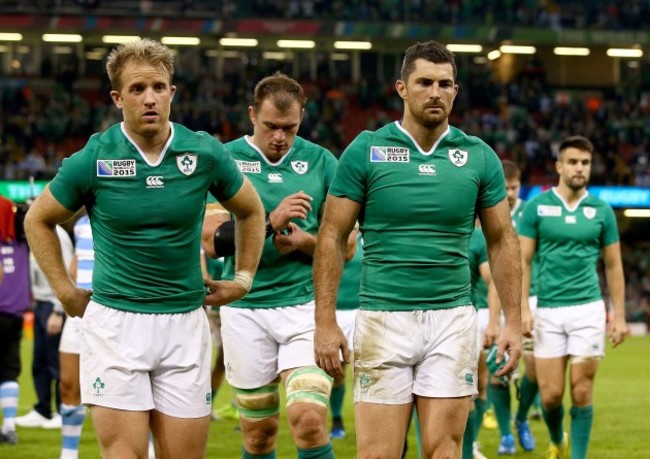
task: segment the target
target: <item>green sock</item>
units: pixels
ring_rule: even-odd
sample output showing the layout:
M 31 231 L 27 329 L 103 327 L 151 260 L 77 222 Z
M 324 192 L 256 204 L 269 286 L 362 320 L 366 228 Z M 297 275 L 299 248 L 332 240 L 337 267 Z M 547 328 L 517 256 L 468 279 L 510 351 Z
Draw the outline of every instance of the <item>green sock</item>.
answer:
M 532 381 L 531 381 L 525 374 L 521 380 L 520 391 L 520 399 L 516 417 L 517 421 L 522 422 L 526 421 L 530 407 L 531 407 L 539 391 L 537 383 Z
M 538 390 L 533 402 L 532 405 L 541 410 L 542 405 L 541 404 L 541 395 L 539 391 L 539 387 L 538 385 Z
M 422 446 L 421 427 L 418 416 L 417 417 L 417 412 L 414 408 L 413 413 L 413 415 L 415 427 L 416 445 L 417 445 L 418 459 L 422 459 Z
M 331 413 L 334 418 L 342 416 L 342 411 L 345 393 L 346 389 L 345 384 L 341 384 L 340 386 L 332 388 L 330 398 L 330 407 Z
M 579 407 L 572 406 L 570 410 L 571 422 L 571 428 L 570 432 L 571 440 L 571 459 L 583 459 L 587 457 L 587 454 L 593 418 L 593 406 Z
M 265 454 L 254 454 L 247 452 L 242 446 L 242 451 L 241 449 L 242 455 L 242 459 L 276 459 L 276 451 L 274 450 L 269 453 Z
M 465 431 L 462 442 L 462 459 L 473 459 L 473 445 L 475 438 L 477 420 L 477 410 L 473 408 L 469 413 Z
M 492 395 L 495 413 L 501 436 L 510 435 L 512 432 L 510 424 L 511 416 L 511 400 L 510 387 L 501 385 L 491 385 L 492 391 Z
M 488 401 L 478 398 L 474 401 L 475 405 L 476 417 L 475 427 L 475 431 L 474 438 L 477 439 L 478 437 L 484 414 L 488 407 Z
M 314 448 L 304 449 L 298 448 L 298 459 L 334 459 L 334 453 L 333 448 L 331 443 L 328 443 L 322 446 Z
M 561 445 L 563 440 L 563 422 L 564 410 L 563 405 L 561 405 L 551 410 L 547 410 L 546 408 L 542 407 L 543 416 L 548 428 L 551 441 L 557 445 Z

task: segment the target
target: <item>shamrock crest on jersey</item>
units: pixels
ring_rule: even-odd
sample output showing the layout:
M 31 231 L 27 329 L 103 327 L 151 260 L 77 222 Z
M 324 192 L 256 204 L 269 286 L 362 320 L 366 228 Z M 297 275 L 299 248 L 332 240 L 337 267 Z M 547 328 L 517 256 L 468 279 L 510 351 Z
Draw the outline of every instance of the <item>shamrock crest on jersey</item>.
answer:
M 448 155 L 451 161 L 455 166 L 460 167 L 464 166 L 467 162 L 468 158 L 468 152 L 463 150 L 455 149 L 449 149 Z
M 192 174 L 195 170 L 197 165 L 197 156 L 194 154 L 186 153 L 176 157 L 176 161 L 178 168 L 184 175 L 188 176 Z

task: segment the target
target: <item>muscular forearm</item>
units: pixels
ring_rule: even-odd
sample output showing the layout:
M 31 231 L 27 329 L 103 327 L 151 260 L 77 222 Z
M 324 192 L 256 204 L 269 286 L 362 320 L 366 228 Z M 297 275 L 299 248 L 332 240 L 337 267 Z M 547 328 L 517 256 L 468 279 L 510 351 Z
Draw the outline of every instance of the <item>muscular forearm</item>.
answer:
M 326 230 L 322 230 L 319 235 L 315 253 L 313 271 L 315 291 L 316 309 L 316 324 L 325 323 L 331 323 L 336 321 L 335 310 L 339 285 L 345 261 L 345 254 L 347 243 L 346 239 L 341 238 L 333 234 Z
M 235 245 L 238 249 L 235 251 L 236 271 L 245 270 L 254 275 L 256 271 L 263 248 L 265 231 L 265 215 L 261 206 L 242 216 L 237 216 L 237 223 L 235 226 Z
M 518 243 L 514 231 L 505 233 L 489 248 L 490 262 L 490 266 L 492 275 L 492 279 L 498 291 L 503 311 L 507 321 L 515 325 L 521 325 L 521 314 L 520 305 L 522 296 L 521 292 L 522 284 L 521 256 Z
M 615 318 L 625 318 L 625 286 L 623 268 L 620 264 L 612 267 L 606 268 L 605 272 L 606 276 L 607 284 L 611 300 L 613 305 Z
M 31 252 L 45 275 L 52 290 L 59 299 L 65 298 L 67 293 L 71 292 L 75 289 L 75 285 L 67 270 L 63 259 L 60 241 L 56 231 L 55 226 L 51 226 L 43 222 L 35 221 L 28 218 L 25 222 L 25 229 Z

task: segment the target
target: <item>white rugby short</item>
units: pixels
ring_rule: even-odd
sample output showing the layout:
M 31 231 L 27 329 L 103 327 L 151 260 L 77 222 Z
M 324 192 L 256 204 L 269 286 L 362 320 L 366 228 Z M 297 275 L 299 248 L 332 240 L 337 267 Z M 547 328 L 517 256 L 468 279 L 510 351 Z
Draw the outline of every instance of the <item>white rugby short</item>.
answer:
M 353 338 L 355 325 L 355 321 L 358 309 L 354 309 L 350 310 L 336 310 L 336 318 L 338 325 L 341 329 L 346 337 L 350 351 L 353 352 Z M 352 358 L 352 355 L 349 357 Z
M 477 394 L 477 370 L 478 362 L 476 309 L 471 305 L 447 309 L 408 311 L 380 311 L 358 310 L 354 338 L 354 401 L 384 404 L 407 404 L 413 400 L 413 395 L 438 398 L 472 396 Z
M 222 325 L 221 329 L 222 333 L 226 377 L 230 385 L 239 389 L 256 389 L 274 382 L 281 372 L 289 369 L 316 365 L 314 358 L 314 316 L 315 304 L 313 300 L 301 305 L 276 308 L 242 308 L 222 306 L 220 312 Z
M 166 415 L 181 418 L 197 418 L 210 415 L 211 406 L 210 368 L 212 348 L 209 325 L 205 311 L 201 308 L 182 314 L 150 314 L 126 312 L 106 307 L 91 301 L 86 310 L 81 324 L 82 340 L 80 359 L 80 384 L 83 403 L 130 411 L 148 411 L 154 409 Z
M 538 307 L 536 313 L 536 323 L 534 331 L 534 357 L 539 358 L 554 358 L 566 356 L 583 357 L 604 357 L 606 325 L 606 311 L 603 299 L 589 303 L 562 307 Z
M 62 332 L 59 347 L 59 352 L 71 354 L 80 354 L 81 344 L 81 323 L 83 319 L 79 317 L 74 317 L 66 316 L 66 318 Z

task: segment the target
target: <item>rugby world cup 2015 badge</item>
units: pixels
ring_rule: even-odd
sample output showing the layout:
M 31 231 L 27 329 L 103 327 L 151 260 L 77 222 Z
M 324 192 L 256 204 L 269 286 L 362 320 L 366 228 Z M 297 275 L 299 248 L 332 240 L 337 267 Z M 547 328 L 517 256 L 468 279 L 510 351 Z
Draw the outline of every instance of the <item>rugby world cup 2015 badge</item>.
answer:
M 403 147 L 381 146 L 370 146 L 370 162 L 394 162 L 405 163 L 410 162 L 410 149 Z
M 127 160 L 97 160 L 96 165 L 96 171 L 97 177 L 108 177 L 123 178 L 136 176 L 136 161 L 132 158 Z
M 460 167 L 464 166 L 467 162 L 468 158 L 468 152 L 463 150 L 455 149 L 449 149 L 448 153 L 450 161 L 456 166 Z
M 176 159 L 177 166 L 180 172 L 187 176 L 191 175 L 196 169 L 197 165 L 197 155 L 188 153 L 177 156 Z

